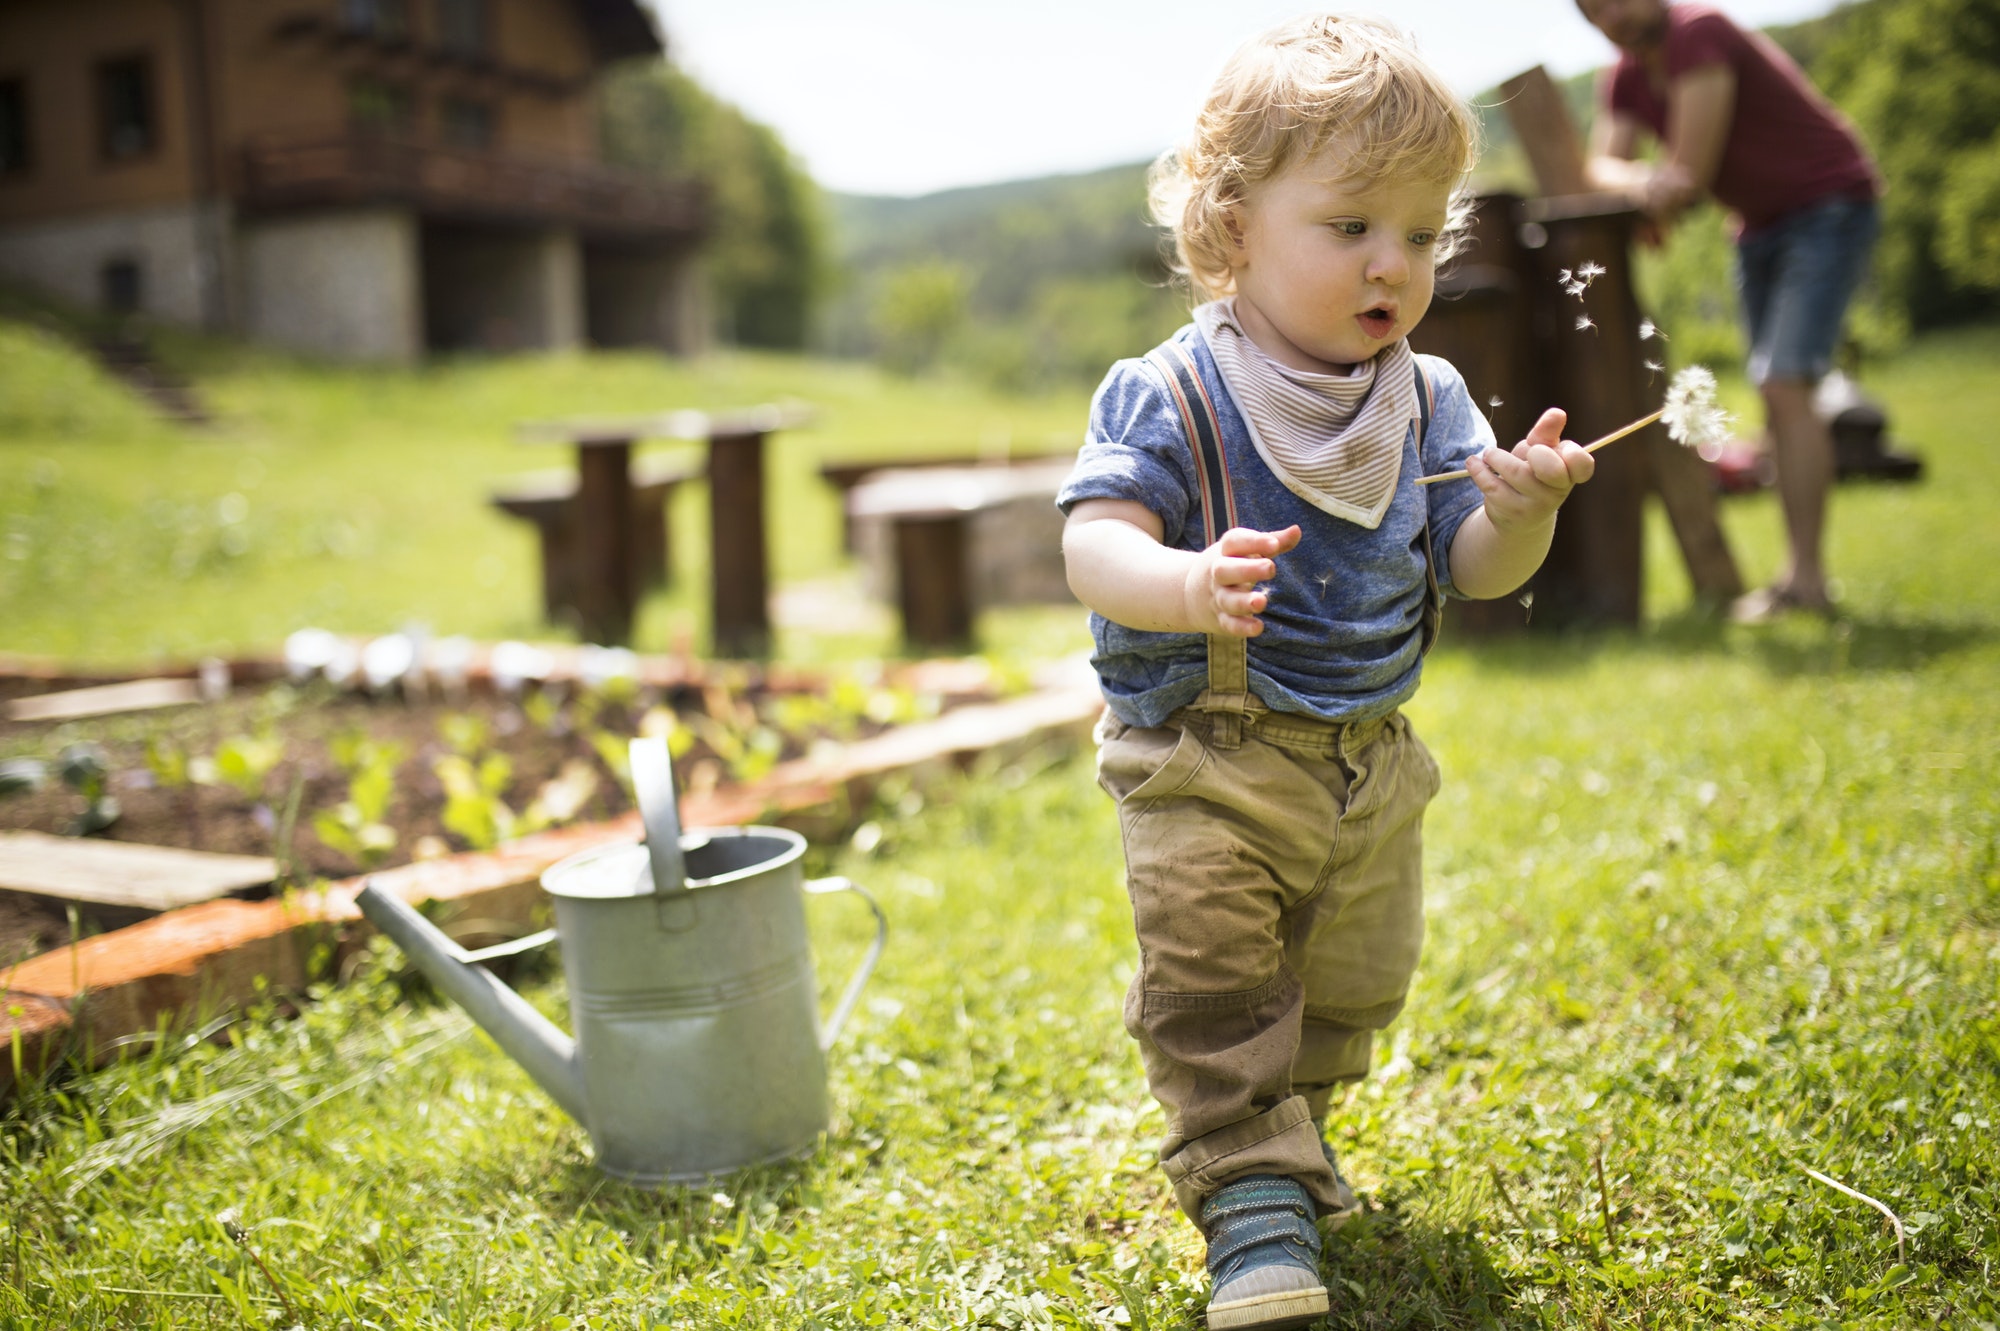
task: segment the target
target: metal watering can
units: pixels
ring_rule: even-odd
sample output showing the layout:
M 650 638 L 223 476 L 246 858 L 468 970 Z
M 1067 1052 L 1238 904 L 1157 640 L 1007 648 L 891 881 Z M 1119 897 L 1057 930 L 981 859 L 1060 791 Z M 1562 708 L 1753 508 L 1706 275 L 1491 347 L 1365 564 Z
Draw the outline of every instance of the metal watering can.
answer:
M 638 739 L 629 751 L 645 840 L 579 852 L 546 870 L 541 883 L 555 901 L 556 929 L 481 951 L 466 952 L 397 897 L 369 882 L 356 898 L 359 909 L 590 1134 L 599 1168 L 630 1183 L 689 1182 L 807 1151 L 826 1127 L 829 1115 L 825 1058 L 883 950 L 887 922 L 873 897 L 843 877 L 801 881 L 804 838 L 786 829 L 754 826 L 681 834 L 666 742 Z M 822 1029 L 805 925 L 803 893 L 857 892 L 876 915 L 876 937 Z M 575 1039 L 551 1023 L 480 963 L 560 939 Z

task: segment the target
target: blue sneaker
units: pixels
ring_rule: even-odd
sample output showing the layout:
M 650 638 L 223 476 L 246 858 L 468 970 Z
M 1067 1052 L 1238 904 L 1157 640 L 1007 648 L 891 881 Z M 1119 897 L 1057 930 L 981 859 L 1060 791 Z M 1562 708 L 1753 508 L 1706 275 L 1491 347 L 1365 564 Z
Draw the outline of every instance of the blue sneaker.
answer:
M 1329 1312 L 1328 1294 L 1317 1273 L 1321 1242 L 1314 1220 L 1314 1205 L 1302 1185 L 1290 1178 L 1273 1175 L 1250 1175 L 1225 1185 L 1203 1202 L 1200 1225 L 1207 1239 L 1207 1264 L 1213 1283 L 1206 1316 L 1209 1331 L 1273 1331 L 1304 1326 Z
M 1361 1209 L 1360 1202 L 1341 1172 L 1334 1149 L 1322 1134 L 1320 1141 L 1324 1157 L 1334 1174 L 1337 1202 L 1336 1209 L 1319 1219 L 1329 1233 L 1336 1231 Z

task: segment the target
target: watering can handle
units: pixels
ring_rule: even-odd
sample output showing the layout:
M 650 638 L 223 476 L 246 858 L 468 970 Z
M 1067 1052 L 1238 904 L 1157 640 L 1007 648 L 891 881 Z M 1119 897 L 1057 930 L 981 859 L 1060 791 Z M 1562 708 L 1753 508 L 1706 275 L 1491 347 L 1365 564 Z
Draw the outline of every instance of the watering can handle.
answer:
M 876 935 L 861 963 L 849 981 L 833 1013 L 826 1022 L 820 1041 L 822 1051 L 829 1050 L 836 1041 L 843 1026 L 855 1005 L 885 946 L 888 927 L 885 915 L 873 896 L 846 877 L 829 877 L 804 881 L 803 890 L 810 894 L 828 894 L 846 891 L 854 892 L 868 904 L 876 919 Z
M 687 887 L 681 845 L 681 828 L 669 747 L 665 737 L 635 737 L 629 744 L 628 755 L 635 801 L 641 816 L 652 873 L 654 893 L 662 895 L 684 891 Z

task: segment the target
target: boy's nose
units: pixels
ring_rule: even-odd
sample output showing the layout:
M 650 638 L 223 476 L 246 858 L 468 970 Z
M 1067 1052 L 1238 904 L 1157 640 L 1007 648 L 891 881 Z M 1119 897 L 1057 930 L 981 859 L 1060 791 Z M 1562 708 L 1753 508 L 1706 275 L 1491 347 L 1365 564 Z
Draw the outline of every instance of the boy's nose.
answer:
M 1400 287 L 1408 281 L 1411 270 L 1410 261 L 1401 244 L 1380 248 L 1372 255 L 1367 271 L 1369 280 Z

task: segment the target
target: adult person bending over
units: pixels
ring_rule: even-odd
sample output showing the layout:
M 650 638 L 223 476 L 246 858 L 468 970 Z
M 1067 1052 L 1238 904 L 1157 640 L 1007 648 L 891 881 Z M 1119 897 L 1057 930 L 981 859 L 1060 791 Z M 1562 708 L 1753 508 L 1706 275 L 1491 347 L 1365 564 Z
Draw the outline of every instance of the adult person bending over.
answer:
M 1815 387 L 1830 367 L 1846 306 L 1864 271 L 1878 225 L 1879 175 L 1857 135 L 1775 43 L 1703 4 L 1662 0 L 1577 0 L 1582 12 L 1621 52 L 1599 89 L 1603 107 L 1593 137 L 1590 172 L 1596 187 L 1623 192 L 1663 228 L 1706 195 L 1736 214 L 1736 282 L 1750 347 L 1748 371 L 1762 394 L 1790 547 L 1790 561 L 1776 581 L 1737 600 L 1731 615 L 1740 622 L 1760 622 L 1788 609 L 1831 610 L 1821 550 L 1826 500 L 1834 469 L 1832 441 L 1812 405 Z M 1663 147 L 1656 162 L 1635 162 L 1642 133 L 1651 133 Z

